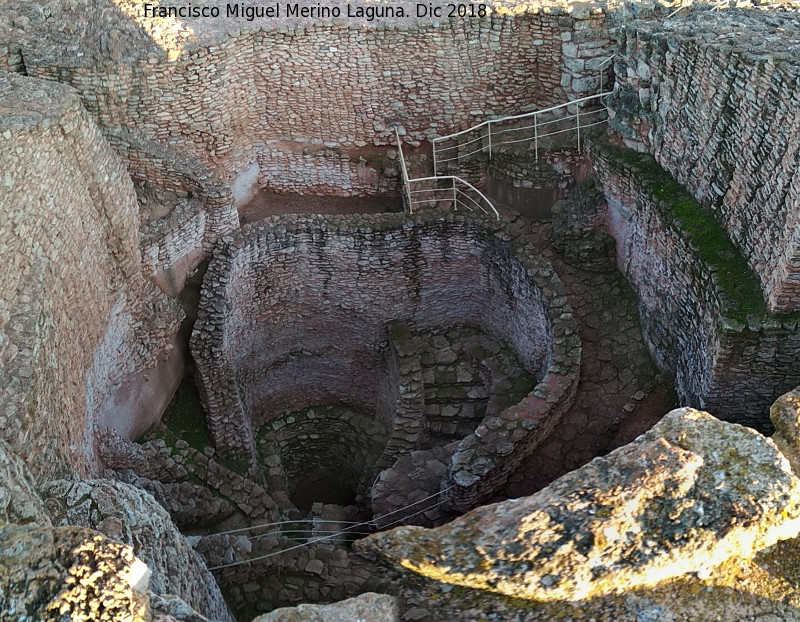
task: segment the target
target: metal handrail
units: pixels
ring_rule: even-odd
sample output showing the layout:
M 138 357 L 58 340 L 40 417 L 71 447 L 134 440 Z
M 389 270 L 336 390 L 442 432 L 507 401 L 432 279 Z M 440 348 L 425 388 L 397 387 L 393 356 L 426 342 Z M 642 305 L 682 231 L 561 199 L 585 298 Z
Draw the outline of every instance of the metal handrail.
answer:
M 518 128 L 509 128 L 495 132 L 492 136 L 539 128 L 556 122 L 567 121 L 573 117 L 569 117 L 546 122 L 536 125 L 525 126 Z M 466 158 L 477 153 L 482 152 L 484 148 L 483 147 L 464 154 L 457 154 L 456 156 L 447 158 L 437 157 L 437 164 Z M 538 139 L 556 135 L 575 130 L 575 128 L 571 127 L 546 133 L 541 133 L 537 132 Z M 495 142 L 493 146 L 502 145 L 506 145 L 530 141 L 535 139 L 535 137 L 528 137 L 520 139 L 504 140 L 501 142 Z M 579 125 L 581 129 L 586 129 L 604 123 L 607 119 L 603 119 L 593 123 Z M 467 143 L 465 143 L 444 147 L 438 150 L 440 154 L 446 151 L 457 149 Z M 597 114 L 606 111 L 602 109 L 598 109 L 581 114 L 581 118 L 587 117 L 593 114 Z
M 598 94 L 603 94 L 603 81 L 604 71 L 607 66 L 611 63 L 616 56 L 616 52 L 610 56 L 602 61 L 598 67 L 599 81 Z
M 489 159 L 499 145 L 533 141 L 536 158 L 538 161 L 539 139 L 569 131 L 577 131 L 577 147 L 580 151 L 581 141 L 581 115 L 587 116 L 608 110 L 604 107 L 582 113 L 581 106 L 590 102 L 600 101 L 610 95 L 610 91 L 602 92 L 602 83 L 603 69 L 615 58 L 611 56 L 603 61 L 599 66 L 601 92 L 558 105 L 536 111 L 486 120 L 467 129 L 444 136 L 432 139 L 434 173 L 438 173 L 438 164 L 462 159 L 488 150 Z M 573 118 L 576 122 L 569 129 L 542 134 L 539 130 L 544 126 L 559 122 L 570 122 Z M 498 135 L 533 129 L 533 136 L 526 139 L 506 140 L 498 140 Z M 518 128 L 509 128 L 492 132 L 493 127 L 500 124 L 533 118 L 533 124 Z M 441 154 L 449 150 L 458 149 L 480 141 L 480 146 L 464 154 L 459 154 L 454 157 L 441 158 Z M 443 141 L 454 140 L 471 132 L 480 132 L 477 137 L 452 145 L 442 145 Z M 539 116 L 550 113 L 555 113 L 564 110 L 568 113 L 560 118 L 539 122 Z M 606 118 L 598 122 L 583 125 L 583 129 L 605 122 Z M 571 106 L 575 107 L 574 114 L 569 111 Z
M 411 193 L 408 173 L 402 148 L 402 144 L 397 127 L 394 128 L 398 149 L 404 188 L 403 199 L 404 205 L 411 214 Z
M 488 124 L 493 124 L 530 117 L 536 115 L 542 114 L 550 112 L 573 105 L 600 98 L 611 94 L 611 91 L 597 94 L 574 100 L 548 108 L 521 114 L 502 117 L 495 119 L 490 119 L 464 130 L 441 137 L 434 138 L 432 142 L 440 141 L 455 137 L 465 133 L 482 127 Z
M 404 192 L 403 201 L 409 213 L 413 214 L 415 206 L 437 205 L 442 202 L 451 205 L 454 210 L 458 210 L 460 206 L 469 211 L 479 210 L 485 214 L 494 215 L 499 221 L 500 215 L 488 197 L 474 186 L 460 177 L 451 175 L 416 178 L 410 179 L 405 161 L 399 133 L 395 127 L 395 132 L 399 155 Z M 438 184 L 447 180 L 451 182 L 450 187 L 424 187 L 412 190 L 411 185 L 434 183 Z M 434 194 L 432 198 L 414 198 L 414 195 L 423 195 L 425 194 Z M 465 199 L 471 203 L 473 207 L 466 203 Z M 478 197 L 477 201 L 474 196 Z
M 500 215 L 486 195 L 461 177 L 449 175 L 409 179 L 409 185 L 418 183 L 450 181 L 449 187 L 438 187 L 424 188 L 417 190 L 410 190 L 411 194 L 418 194 L 431 193 L 435 195 L 430 198 L 412 198 L 408 201 L 410 214 L 414 212 L 415 207 L 428 206 L 438 206 L 441 202 L 451 206 L 455 210 L 462 208 L 473 212 L 477 210 L 500 219 Z M 466 188 L 469 192 L 462 189 Z

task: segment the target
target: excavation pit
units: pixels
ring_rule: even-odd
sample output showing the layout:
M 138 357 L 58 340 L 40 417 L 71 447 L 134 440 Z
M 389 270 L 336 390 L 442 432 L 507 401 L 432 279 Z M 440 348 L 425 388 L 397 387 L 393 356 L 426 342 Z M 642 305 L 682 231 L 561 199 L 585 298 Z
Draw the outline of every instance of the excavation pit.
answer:
M 268 218 L 224 239 L 206 274 L 192 344 L 208 425 L 219 453 L 244 460 L 305 509 L 316 501 L 349 501 L 355 497 L 374 507 L 387 505 L 374 482 L 413 452 L 439 452 L 429 461 L 438 477 L 419 486 L 451 489 L 448 499 L 456 505 L 473 503 L 505 481 L 508 473 L 569 404 L 578 367 L 579 343 L 559 278 L 524 240 L 514 239 L 513 224 L 447 213 L 409 217 L 398 214 Z M 334 476 L 347 484 L 331 498 L 312 498 Z M 420 494 L 420 490 L 393 491 L 391 505 Z M 460 503 L 452 491 L 470 492 Z M 492 434 L 472 433 L 490 425 Z

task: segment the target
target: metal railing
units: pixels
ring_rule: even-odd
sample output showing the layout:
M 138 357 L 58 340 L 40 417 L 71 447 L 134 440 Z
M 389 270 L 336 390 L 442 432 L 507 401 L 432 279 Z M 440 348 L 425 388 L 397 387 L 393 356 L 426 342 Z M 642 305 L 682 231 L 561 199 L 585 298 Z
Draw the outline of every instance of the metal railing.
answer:
M 492 215 L 500 219 L 499 213 L 491 202 L 483 193 L 468 182 L 457 176 L 451 175 L 416 178 L 409 178 L 399 133 L 395 130 L 403 182 L 403 201 L 406 211 L 413 214 L 416 209 L 443 207 L 456 210 L 460 209 Z
M 599 93 L 549 108 L 522 114 L 487 120 L 470 128 L 432 140 L 434 174 L 438 175 L 440 170 L 456 169 L 481 153 L 487 153 L 490 160 L 493 153 L 511 145 L 523 146 L 526 142 L 528 148 L 532 149 L 537 160 L 543 139 L 571 132 L 576 132 L 577 150 L 581 149 L 581 132 L 608 121 L 608 111 L 603 100 L 610 95 L 611 91 Z M 601 64 L 601 88 L 602 84 L 602 65 L 611 62 L 610 57 Z

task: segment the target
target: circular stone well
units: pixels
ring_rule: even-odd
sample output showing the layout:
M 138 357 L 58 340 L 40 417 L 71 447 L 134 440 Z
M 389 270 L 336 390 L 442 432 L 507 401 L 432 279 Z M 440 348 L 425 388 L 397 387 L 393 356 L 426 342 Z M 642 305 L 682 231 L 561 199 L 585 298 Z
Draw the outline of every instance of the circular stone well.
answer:
M 459 445 L 448 444 L 446 475 L 439 480 L 455 507 L 471 504 L 504 481 L 510 469 L 551 430 L 556 418 L 571 402 L 579 364 L 580 345 L 561 284 L 550 265 L 536 257 L 535 250 L 514 234 L 514 224 L 439 212 L 421 216 L 394 214 L 317 217 L 285 216 L 267 219 L 222 239 L 206 274 L 191 346 L 209 426 L 219 453 L 248 461 L 274 485 L 282 479 L 285 491 L 297 489 L 304 470 L 323 483 L 325 469 L 347 472 L 350 489 L 367 495 L 374 478 L 409 453 L 429 447 L 422 375 L 413 335 L 454 326 L 471 327 L 508 346 L 536 386 L 526 398 L 500 413 L 488 411 L 481 425 Z M 284 463 L 305 436 L 309 444 L 302 461 L 292 460 L 289 477 Z M 353 464 L 344 464 L 341 435 L 352 430 Z M 326 405 L 342 405 L 341 412 L 360 413 L 352 422 L 337 421 Z M 492 368 L 489 364 L 481 373 L 490 388 Z

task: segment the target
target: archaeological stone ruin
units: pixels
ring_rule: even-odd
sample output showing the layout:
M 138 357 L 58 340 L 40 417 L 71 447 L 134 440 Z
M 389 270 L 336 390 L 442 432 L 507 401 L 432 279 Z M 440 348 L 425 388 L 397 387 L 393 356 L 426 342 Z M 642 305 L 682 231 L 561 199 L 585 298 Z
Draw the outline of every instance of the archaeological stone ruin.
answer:
M 0 621 L 369 622 L 800 620 L 800 4 L 795 0 L 461 2 L 369 0 L 227 3 L 217 0 L 5 0 L 0 11 L 0 529 Z

